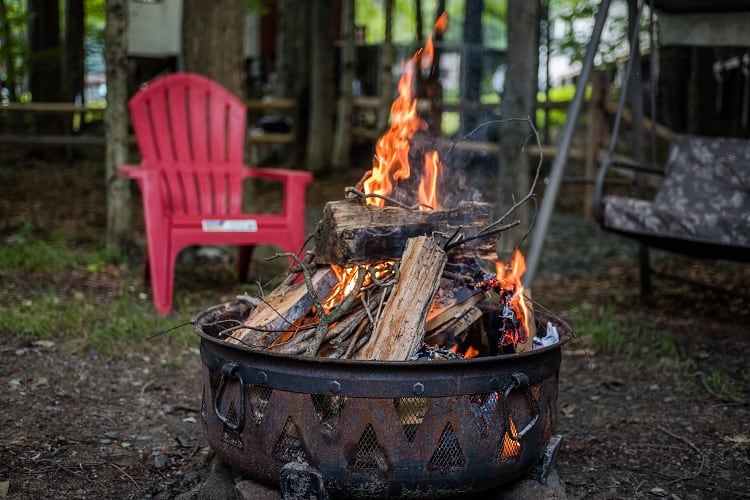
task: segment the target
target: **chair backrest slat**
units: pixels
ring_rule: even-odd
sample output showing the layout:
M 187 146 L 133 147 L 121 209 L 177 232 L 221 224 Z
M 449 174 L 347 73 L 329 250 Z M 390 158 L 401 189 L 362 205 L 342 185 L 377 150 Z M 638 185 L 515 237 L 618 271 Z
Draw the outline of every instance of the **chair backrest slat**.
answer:
M 218 83 L 199 75 L 188 73 L 174 73 L 154 80 L 141 89 L 130 101 L 130 111 L 142 158 L 142 167 L 163 170 L 165 209 L 175 214 L 225 214 L 240 209 L 242 193 L 240 183 L 229 181 L 235 175 L 239 176 L 243 166 L 245 138 L 246 110 L 244 103 Z

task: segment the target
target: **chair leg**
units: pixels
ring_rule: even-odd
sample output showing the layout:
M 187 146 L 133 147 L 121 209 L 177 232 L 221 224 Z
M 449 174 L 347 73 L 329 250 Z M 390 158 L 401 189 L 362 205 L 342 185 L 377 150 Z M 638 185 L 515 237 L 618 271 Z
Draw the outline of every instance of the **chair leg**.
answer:
M 239 283 L 243 283 L 247 282 L 249 265 L 251 261 L 254 248 L 256 248 L 252 245 L 243 245 L 238 247 L 237 262 L 237 278 Z
M 167 314 L 171 311 L 173 295 L 175 264 L 176 257 L 170 250 L 167 245 L 151 245 L 149 248 L 149 262 L 151 286 L 154 306 L 157 312 L 161 314 Z
M 649 247 L 643 244 L 639 244 L 639 257 L 640 279 L 640 289 L 641 297 L 646 297 L 651 293 L 652 289 L 651 273 L 649 253 Z

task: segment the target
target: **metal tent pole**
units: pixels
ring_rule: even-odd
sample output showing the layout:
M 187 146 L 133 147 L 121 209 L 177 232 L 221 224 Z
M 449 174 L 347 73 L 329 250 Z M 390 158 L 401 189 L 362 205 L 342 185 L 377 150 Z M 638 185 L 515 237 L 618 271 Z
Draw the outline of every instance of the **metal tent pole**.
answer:
M 575 126 L 585 95 L 586 86 L 589 80 L 594 60 L 611 0 L 602 0 L 598 9 L 593 32 L 585 55 L 581 72 L 576 85 L 575 95 L 568 108 L 566 121 L 552 166 L 548 184 L 543 197 L 532 236 L 532 241 L 529 253 L 526 260 L 527 269 L 523 279 L 524 285 L 530 288 L 538 265 L 545 236 L 564 172 Z

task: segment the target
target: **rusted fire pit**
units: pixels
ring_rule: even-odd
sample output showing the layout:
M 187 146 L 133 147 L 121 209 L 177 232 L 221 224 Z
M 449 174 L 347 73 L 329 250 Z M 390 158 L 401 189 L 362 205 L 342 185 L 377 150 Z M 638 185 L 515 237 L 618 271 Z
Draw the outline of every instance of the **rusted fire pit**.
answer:
M 560 330 L 561 342 L 525 353 L 456 360 L 393 362 L 338 360 L 276 354 L 227 343 L 216 337 L 227 323 L 243 319 L 253 306 L 240 300 L 210 308 L 195 317 L 195 328 L 200 337 L 204 381 L 202 415 L 208 441 L 220 459 L 245 477 L 278 486 L 284 465 L 304 462 L 321 474 L 324 489 L 335 498 L 436 498 L 486 490 L 514 481 L 538 463 L 555 430 L 561 347 L 571 332 L 567 325 L 545 314 L 536 313 L 537 327 L 543 329 L 550 321 Z
M 282 285 L 259 298 L 245 297 L 210 308 L 193 318 L 201 343 L 204 382 L 202 416 L 209 443 L 221 460 L 247 478 L 282 487 L 315 489 L 338 498 L 437 498 L 483 491 L 514 481 L 549 456 L 555 428 L 561 347 L 571 332 L 566 323 L 533 310 L 533 303 L 521 280 L 526 265 L 517 249 L 509 265 L 498 260 L 495 251 L 500 233 L 521 222 L 505 220 L 515 208 L 532 197 L 534 189 L 495 221 L 490 206 L 442 188 L 456 183 L 444 178 L 439 151 L 428 142 L 411 151 L 415 132 L 428 128 L 416 110 L 415 80 L 432 50 L 431 38 L 407 65 L 391 110 L 391 125 L 376 145 L 373 165 L 356 186 L 345 189 L 345 199 L 327 203 L 313 236 L 313 248 L 290 257 L 294 263 Z M 434 28 L 441 33 L 447 21 L 443 14 Z

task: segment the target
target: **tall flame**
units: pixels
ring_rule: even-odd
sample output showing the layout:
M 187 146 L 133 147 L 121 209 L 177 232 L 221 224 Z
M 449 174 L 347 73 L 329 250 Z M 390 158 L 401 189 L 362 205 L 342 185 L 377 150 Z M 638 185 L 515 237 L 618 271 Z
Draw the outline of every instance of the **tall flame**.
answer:
M 398 84 L 398 95 L 392 104 L 390 110 L 390 127 L 376 142 L 373 166 L 362 181 L 363 189 L 366 194 L 376 194 L 382 196 L 390 196 L 395 183 L 408 179 L 412 175 L 409 163 L 410 140 L 418 130 L 427 128 L 427 123 L 417 114 L 417 100 L 415 94 L 415 76 L 418 64 L 422 67 L 431 67 L 434 56 L 433 36 L 430 36 L 424 48 L 419 49 L 405 65 L 404 72 Z M 417 200 L 421 209 L 440 209 L 436 191 L 438 178 L 442 170 L 442 165 L 436 151 L 426 153 L 424 162 L 425 172 L 420 181 Z M 444 12 L 435 23 L 434 33 L 442 34 L 447 27 L 447 16 Z M 386 202 L 380 197 L 367 197 L 367 203 L 382 208 Z
M 502 284 L 503 289 L 512 291 L 512 296 L 510 300 L 510 305 L 523 325 L 523 338 L 513 339 L 513 344 L 526 342 L 526 337 L 530 331 L 529 324 L 532 319 L 524 299 L 524 288 L 521 279 L 526 270 L 526 266 L 524 258 L 520 251 L 516 249 L 510 263 L 507 265 L 500 261 L 496 262 L 496 274 L 497 278 Z

